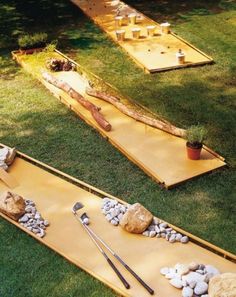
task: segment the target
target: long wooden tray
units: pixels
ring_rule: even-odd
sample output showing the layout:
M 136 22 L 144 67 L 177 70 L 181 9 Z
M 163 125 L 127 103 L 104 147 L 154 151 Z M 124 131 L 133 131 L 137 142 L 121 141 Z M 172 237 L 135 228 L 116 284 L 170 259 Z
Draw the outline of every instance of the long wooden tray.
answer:
M 213 59 L 189 43 L 172 32 L 170 34 L 162 35 L 160 34 L 160 25 L 141 13 L 121 1 L 116 1 L 125 7 L 125 14 L 131 13 L 135 13 L 140 16 L 138 24 L 134 25 L 126 25 L 121 27 L 126 30 L 126 41 L 117 41 L 116 34 L 116 30 L 121 29 L 116 27 L 114 18 L 116 14 L 117 5 L 113 5 L 115 1 L 102 0 L 70 0 L 76 5 L 102 29 L 107 33 L 109 37 L 121 46 L 135 62 L 147 72 L 151 73 L 176 69 L 202 65 L 212 63 Z M 180 48 L 186 55 L 186 63 L 182 65 L 178 64 L 175 55 Z M 146 28 L 149 25 L 153 25 L 157 26 L 157 31 L 159 34 L 153 37 L 147 37 Z M 141 37 L 138 41 L 132 38 L 131 29 L 135 27 L 141 28 Z
M 125 232 L 119 227 L 115 227 L 106 221 L 104 216 L 101 212 L 101 197 L 108 197 L 118 199 L 121 203 L 125 202 L 94 187 L 55 169 L 18 151 L 17 156 L 9 171 L 19 182 L 19 186 L 13 191 L 25 197 L 33 199 L 42 215 L 50 221 L 51 225 L 47 230 L 47 234 L 43 239 L 39 238 L 8 217 L 0 213 L 2 217 L 61 255 L 80 268 L 86 271 L 123 296 L 145 297 L 150 296 L 140 284 L 121 267 L 118 263 L 114 261 L 127 279 L 131 284 L 131 290 L 125 289 L 112 271 L 80 225 L 72 214 L 71 209 L 76 201 L 82 202 L 86 207 L 82 210 L 87 212 L 91 219 L 91 228 L 96 232 L 142 277 L 156 292 L 155 296 L 164 297 L 168 296 L 179 297 L 181 292 L 171 286 L 165 278 L 158 273 L 162 266 L 172 266 L 178 262 L 187 263 L 194 261 L 215 265 L 222 272 L 233 272 L 236 268 L 236 256 L 213 245 L 177 227 L 173 226 L 178 231 L 189 236 L 191 241 L 185 245 L 179 243 L 171 244 L 164 239 L 150 238 Z M 8 189 L 6 185 L 0 181 L 0 192 Z
M 149 126 L 135 120 L 125 115 L 110 104 L 104 101 L 88 96 L 85 92 L 86 85 L 82 76 L 88 76 L 84 69 L 78 64 L 70 59 L 73 63 L 77 65 L 78 72 L 59 72 L 52 74 L 65 81 L 85 97 L 96 105 L 101 107 L 103 115 L 112 125 L 112 131 L 106 132 L 98 125 L 89 112 L 69 96 L 68 94 L 43 80 L 41 75 L 42 71 L 49 71 L 45 68 L 45 64 L 39 65 L 36 70 L 29 60 L 28 55 L 21 55 L 18 51 L 12 52 L 13 56 L 21 66 L 44 84 L 57 98 L 80 116 L 83 120 L 96 129 L 117 148 L 150 176 L 164 187 L 169 189 L 183 182 L 222 167 L 226 165 L 223 158 L 205 146 L 202 153 L 201 160 L 195 161 L 189 160 L 186 156 L 185 140 Z M 68 58 L 58 51 L 52 54 L 58 58 Z M 96 81 L 100 79 L 89 72 L 90 79 L 93 75 Z M 111 89 L 111 87 L 100 80 L 106 87 Z

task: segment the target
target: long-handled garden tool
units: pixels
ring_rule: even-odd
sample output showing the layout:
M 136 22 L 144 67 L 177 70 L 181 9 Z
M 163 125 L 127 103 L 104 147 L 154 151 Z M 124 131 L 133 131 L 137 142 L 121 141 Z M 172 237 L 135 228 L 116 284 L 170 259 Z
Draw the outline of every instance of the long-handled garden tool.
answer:
M 105 253 L 99 245 L 99 244 L 98 243 L 98 242 L 102 244 L 121 264 L 129 271 L 148 292 L 152 295 L 154 294 L 154 290 L 147 285 L 128 265 L 122 260 L 120 256 L 115 253 L 96 233 L 86 224 L 89 220 L 89 219 L 86 213 L 84 213 L 79 217 L 77 213 L 77 210 L 81 209 L 83 206 L 80 202 L 78 202 L 74 205 L 73 210 L 73 212 L 76 217 L 82 224 L 85 229 L 93 241 L 97 246 L 99 246 L 99 249 L 102 253 Z M 108 256 L 105 254 L 106 255 L 105 258 Z

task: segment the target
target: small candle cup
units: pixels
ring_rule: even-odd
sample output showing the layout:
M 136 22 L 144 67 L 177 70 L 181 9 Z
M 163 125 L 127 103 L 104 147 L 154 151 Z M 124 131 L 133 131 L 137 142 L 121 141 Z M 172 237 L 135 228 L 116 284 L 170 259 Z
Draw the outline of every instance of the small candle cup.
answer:
M 117 30 L 116 32 L 116 36 L 118 41 L 124 41 L 125 39 L 125 30 Z
M 132 30 L 132 34 L 134 39 L 139 39 L 141 30 L 140 28 L 133 28 Z
M 136 24 L 137 16 L 137 14 L 133 13 L 132 13 L 128 15 L 129 23 L 133 25 Z
M 177 54 L 176 52 L 177 63 L 181 65 L 185 63 L 185 54 L 182 52 L 178 52 Z
M 123 16 L 116 16 L 115 19 L 115 24 L 117 27 L 121 27 L 123 24 L 123 18 L 124 20 Z
M 166 23 L 163 23 L 159 26 L 161 26 L 161 33 L 164 34 L 169 34 L 170 32 L 170 25 L 167 21 Z
M 151 25 L 146 27 L 147 29 L 147 35 L 151 37 L 154 36 L 156 27 L 157 26 Z

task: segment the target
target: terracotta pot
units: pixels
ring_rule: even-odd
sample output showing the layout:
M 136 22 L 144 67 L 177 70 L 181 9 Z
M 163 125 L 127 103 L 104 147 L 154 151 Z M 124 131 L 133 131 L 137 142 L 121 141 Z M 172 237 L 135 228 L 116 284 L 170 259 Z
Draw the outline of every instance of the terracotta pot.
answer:
M 21 49 L 18 51 L 22 54 L 27 54 L 25 55 L 29 54 L 32 54 L 36 52 L 40 52 L 45 48 L 32 48 L 30 49 Z
M 190 146 L 192 145 L 187 142 L 186 144 L 187 154 L 188 158 L 192 160 L 199 160 L 200 158 L 202 148 L 202 144 L 199 148 L 194 148 Z

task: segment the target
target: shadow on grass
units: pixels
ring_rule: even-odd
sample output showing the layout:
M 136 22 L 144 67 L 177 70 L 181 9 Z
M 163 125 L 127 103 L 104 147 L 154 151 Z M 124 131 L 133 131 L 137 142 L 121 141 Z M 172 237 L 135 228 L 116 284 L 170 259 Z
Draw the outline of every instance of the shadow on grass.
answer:
M 138 10 L 154 19 L 158 22 L 170 21 L 177 22 L 188 21 L 191 17 L 196 16 L 208 15 L 213 14 L 220 13 L 227 9 L 235 9 L 236 5 L 234 1 L 220 0 L 211 0 L 207 1 L 201 0 L 197 1 L 191 0 L 181 0 L 177 1 L 169 0 L 150 0 L 147 6 L 146 1 L 126 0 L 125 2 L 134 7 Z
M 16 46 L 17 37 L 23 33 L 28 32 L 30 33 L 39 31 L 40 32 L 44 31 L 48 33 L 50 38 L 59 38 L 63 31 L 64 26 L 72 25 L 79 20 L 84 22 L 84 16 L 79 9 L 78 9 L 69 1 L 62 0 L 56 1 L 33 0 L 29 1 L 5 0 L 0 0 L 0 17 L 1 21 L 0 34 L 0 47 L 8 47 L 12 48 Z

